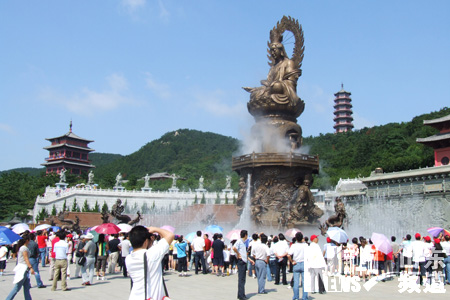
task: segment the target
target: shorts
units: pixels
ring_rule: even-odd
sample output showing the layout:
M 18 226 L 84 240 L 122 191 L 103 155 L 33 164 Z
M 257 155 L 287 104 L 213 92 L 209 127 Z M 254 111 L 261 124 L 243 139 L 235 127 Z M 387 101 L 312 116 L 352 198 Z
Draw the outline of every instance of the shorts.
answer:
M 404 257 L 404 266 L 411 266 L 412 264 L 412 257 Z
M 213 266 L 222 266 L 224 265 L 224 261 L 223 258 L 213 258 L 212 260 Z
M 177 260 L 177 254 L 173 254 L 173 259 L 176 260 Z
M 2 260 L 4 261 L 0 261 L 0 269 L 2 269 L 2 270 L 6 268 L 6 260 Z

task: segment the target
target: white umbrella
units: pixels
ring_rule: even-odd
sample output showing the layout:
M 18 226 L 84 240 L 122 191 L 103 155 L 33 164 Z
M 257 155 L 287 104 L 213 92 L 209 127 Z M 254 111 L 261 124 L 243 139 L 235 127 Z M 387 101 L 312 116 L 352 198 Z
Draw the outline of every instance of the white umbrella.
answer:
M 340 228 L 336 227 L 330 227 L 327 232 L 327 234 L 330 238 L 330 239 L 335 241 L 339 243 L 344 243 L 348 241 L 348 236 L 345 231 Z
M 52 227 L 50 224 L 43 224 L 36 226 L 34 229 L 34 231 L 44 230 L 49 228 Z
M 19 223 L 17 224 L 12 227 L 12 231 L 19 235 L 24 232 L 28 230 L 29 232 L 30 230 L 30 229 L 28 225 L 24 223 Z
M 122 230 L 119 232 L 129 232 L 133 227 L 131 225 L 124 223 L 120 223 L 122 224 L 117 224 L 117 226 Z

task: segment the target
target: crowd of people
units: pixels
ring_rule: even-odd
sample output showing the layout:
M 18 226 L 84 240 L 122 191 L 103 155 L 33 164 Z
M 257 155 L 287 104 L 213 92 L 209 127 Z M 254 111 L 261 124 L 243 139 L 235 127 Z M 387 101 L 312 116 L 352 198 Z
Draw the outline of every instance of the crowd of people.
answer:
M 326 293 L 327 277 L 338 276 L 350 277 L 358 281 L 364 282 L 373 278 L 378 281 L 392 280 L 396 276 L 417 276 L 417 285 L 450 284 L 450 236 L 441 233 L 436 237 L 422 236 L 418 233 L 413 237 L 408 234 L 399 242 L 392 236 L 390 246 L 392 251 L 385 253 L 376 247 L 371 240 L 361 237 L 340 244 L 328 237 L 323 247 L 319 246 L 319 235 L 307 237 L 298 231 L 293 238 L 282 234 L 268 236 L 264 233 L 254 233 L 250 236 L 246 230 L 241 230 L 239 236 L 230 241 L 219 232 L 212 235 L 198 231 L 192 240 L 188 240 L 167 230 L 154 227 L 135 226 L 130 232 L 107 236 L 100 234 L 94 243 L 94 234 L 88 233 L 80 236 L 63 230 L 53 231 L 24 232 L 21 239 L 14 245 L 0 247 L 0 276 L 4 273 L 7 258 L 16 259 L 14 286 L 6 299 L 12 300 L 22 287 L 26 300 L 31 299 L 29 275 L 34 275 L 38 288 L 46 288 L 38 268 L 48 267 L 52 291 L 56 290 L 60 279 L 62 291 L 69 291 L 68 282 L 71 278 L 82 278 L 82 286 L 94 285 L 94 276 L 98 282 L 106 279 L 107 274 L 113 274 L 121 271 L 124 277 L 130 276 L 132 284 L 129 300 L 149 298 L 160 300 L 168 296 L 163 277 L 165 272 L 176 271 L 180 277 L 191 276 L 188 272 L 222 277 L 237 274 L 238 287 L 237 298 L 243 300 L 248 298 L 245 292 L 245 285 L 248 277 L 257 279 L 258 294 L 267 294 L 266 284 L 283 285 L 293 290 L 293 300 L 308 299 L 308 293 Z M 75 263 L 75 270 L 71 273 L 71 267 Z

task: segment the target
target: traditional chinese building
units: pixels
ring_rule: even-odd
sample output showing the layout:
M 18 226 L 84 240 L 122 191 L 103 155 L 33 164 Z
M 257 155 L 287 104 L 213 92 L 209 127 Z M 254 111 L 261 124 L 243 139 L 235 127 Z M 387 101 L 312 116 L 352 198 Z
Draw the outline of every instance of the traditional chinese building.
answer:
M 342 83 L 341 90 L 335 94 L 334 94 L 336 98 L 334 100 L 335 103 L 334 106 L 335 111 L 334 112 L 335 117 L 334 118 L 335 125 L 333 126 L 337 133 L 351 131 L 354 126 L 352 123 L 353 119 L 352 114 L 353 114 L 351 101 L 352 101 L 350 97 L 351 93 L 344 90 Z
M 450 115 L 432 120 L 424 120 L 424 124 L 436 128 L 440 132 L 437 134 L 429 137 L 423 138 L 417 138 L 417 142 L 434 148 L 435 166 L 448 165 L 450 160 Z
M 46 163 L 40 164 L 46 167 L 46 173 L 54 172 L 59 173 L 63 168 L 70 171 L 73 174 L 81 174 L 82 171 L 88 171 L 94 167 L 89 159 L 89 153 L 95 150 L 88 147 L 88 144 L 95 141 L 85 139 L 78 136 L 72 132 L 72 121 L 70 124 L 70 131 L 64 135 L 52 138 L 47 138 L 46 140 L 50 141 L 51 145 L 43 148 L 49 151 L 49 156 L 45 159 Z

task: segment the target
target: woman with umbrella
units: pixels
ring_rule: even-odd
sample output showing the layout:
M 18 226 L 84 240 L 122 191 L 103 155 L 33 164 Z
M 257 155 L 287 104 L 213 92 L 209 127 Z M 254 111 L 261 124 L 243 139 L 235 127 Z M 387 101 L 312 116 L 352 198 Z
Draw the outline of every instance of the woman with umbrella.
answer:
M 20 290 L 23 285 L 24 291 L 24 296 L 25 300 L 31 300 L 30 290 L 31 286 L 29 276 L 29 272 L 33 275 L 35 273 L 29 260 L 29 253 L 28 246 L 30 239 L 29 234 L 25 233 L 22 238 L 18 243 L 18 262 L 15 268 L 14 267 L 15 274 L 13 283 L 15 284 L 13 288 L 5 300 L 12 300 Z

